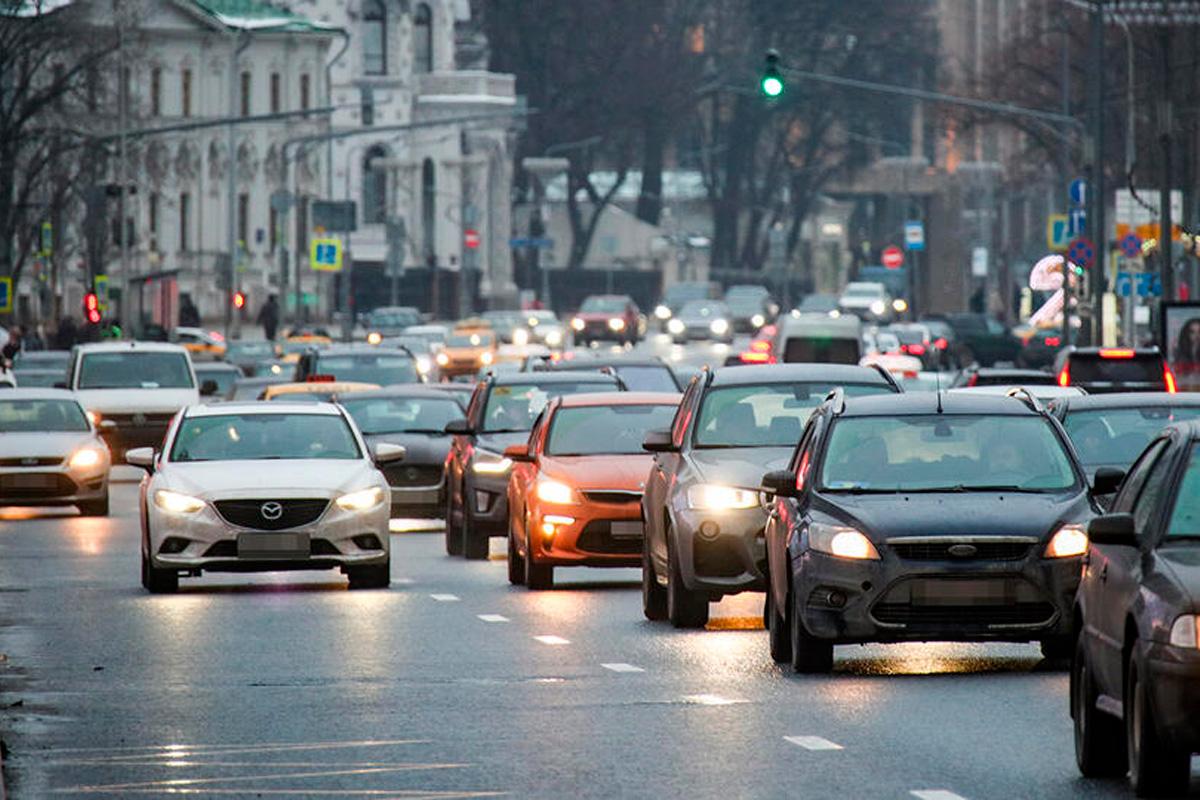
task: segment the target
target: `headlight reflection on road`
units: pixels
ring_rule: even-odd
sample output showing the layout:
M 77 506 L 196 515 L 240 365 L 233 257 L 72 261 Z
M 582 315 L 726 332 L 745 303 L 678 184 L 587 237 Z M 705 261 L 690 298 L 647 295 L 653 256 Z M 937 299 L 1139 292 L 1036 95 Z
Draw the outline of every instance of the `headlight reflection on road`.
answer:
M 112 523 L 109 519 L 99 518 L 82 517 L 68 521 L 68 531 L 73 547 L 80 553 L 91 556 L 101 555 L 105 552 L 107 541 L 110 536 Z
M 1028 672 L 1042 660 L 1036 646 L 992 644 L 984 645 L 968 643 L 905 643 L 858 648 L 841 648 L 841 654 L 852 658 L 838 661 L 837 672 L 871 676 L 960 674 L 1002 672 Z

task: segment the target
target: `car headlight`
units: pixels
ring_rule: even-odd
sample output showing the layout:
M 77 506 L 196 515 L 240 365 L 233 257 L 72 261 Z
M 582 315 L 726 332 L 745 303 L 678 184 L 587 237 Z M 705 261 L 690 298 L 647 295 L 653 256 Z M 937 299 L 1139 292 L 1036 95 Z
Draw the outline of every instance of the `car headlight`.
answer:
M 512 465 L 512 461 L 508 458 L 488 453 L 477 453 L 472 465 L 473 472 L 477 474 L 490 475 L 501 475 L 507 473 Z
M 1060 558 L 1082 556 L 1088 551 L 1089 542 L 1085 527 L 1080 524 L 1073 523 L 1064 525 L 1058 529 L 1051 539 L 1044 551 L 1044 558 Z
M 756 314 L 751 317 L 751 322 L 752 326 L 756 328 L 760 328 L 764 326 L 766 322 L 765 316 L 761 314 Z
M 578 503 L 573 489 L 566 484 L 551 479 L 540 479 L 537 484 L 536 493 L 539 500 L 547 503 L 565 505 L 570 505 Z
M 69 467 L 84 469 L 94 467 L 101 463 L 102 457 L 101 453 L 96 448 L 82 448 L 74 453 L 69 462 Z
M 166 512 L 177 514 L 187 514 L 194 513 L 202 509 L 205 504 L 203 500 L 192 496 L 168 490 L 157 490 L 154 495 L 154 504 Z
M 670 308 L 665 305 L 659 304 L 654 310 L 654 316 L 660 320 L 666 320 L 671 318 L 672 314 Z
M 512 335 L 513 344 L 520 346 L 527 345 L 529 341 L 530 335 L 528 330 L 524 328 L 518 328 L 513 330 Z
M 878 315 L 882 315 L 886 310 L 886 304 L 881 300 L 876 300 L 870 304 L 869 308 L 872 313 Z
M 808 527 L 808 537 L 809 547 L 813 550 L 837 557 L 858 560 L 880 560 L 880 555 L 872 542 L 861 532 L 852 528 L 814 523 Z
M 571 326 L 573 330 L 578 331 L 583 331 L 585 327 L 585 322 L 580 318 L 576 317 L 571 320 Z
M 356 491 L 340 496 L 335 501 L 338 507 L 345 511 L 358 512 L 367 511 L 379 505 L 383 498 L 383 490 L 378 486 Z
M 716 319 L 710 325 L 710 330 L 717 335 L 722 335 L 728 331 L 729 326 L 727 321 L 723 319 Z
M 373 331 L 368 334 L 366 340 L 368 344 L 373 345 L 379 345 L 383 339 L 382 335 L 378 332 Z
M 480 360 L 482 364 L 487 365 L 492 364 L 494 360 L 494 356 L 492 352 L 488 351 L 484 351 L 480 356 Z
M 431 371 L 432 365 L 428 356 L 423 355 L 417 357 L 417 368 L 420 373 L 424 375 Z
M 668 331 L 673 334 L 681 334 L 684 332 L 686 327 L 682 321 L 678 319 L 671 319 L 668 325 Z
M 689 508 L 696 510 L 722 511 L 729 510 L 754 508 L 759 507 L 759 493 L 755 491 L 719 485 L 701 484 L 689 488 L 687 494 Z
M 892 301 L 893 310 L 899 313 L 903 313 L 907 311 L 909 306 L 906 300 L 902 298 L 898 298 Z
M 551 329 L 545 334 L 544 339 L 546 345 L 548 346 L 555 347 L 561 345 L 563 341 L 563 335 L 560 329 Z
M 618 331 L 623 330 L 626 326 L 625 320 L 618 318 L 610 318 L 607 323 L 609 328 L 614 331 Z
M 1169 643 L 1174 646 L 1195 649 L 1200 647 L 1197 635 L 1197 616 L 1189 614 L 1178 617 L 1174 622 L 1170 630 Z
M 436 356 L 436 360 L 437 364 L 441 366 L 445 366 L 449 364 L 450 360 L 448 354 L 443 352 L 439 352 Z

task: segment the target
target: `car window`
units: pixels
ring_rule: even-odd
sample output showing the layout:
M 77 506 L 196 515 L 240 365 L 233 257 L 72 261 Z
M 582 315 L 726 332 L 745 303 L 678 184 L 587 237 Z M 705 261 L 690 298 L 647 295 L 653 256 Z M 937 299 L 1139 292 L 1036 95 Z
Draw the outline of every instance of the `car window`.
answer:
M 615 391 L 613 384 L 582 381 L 578 383 L 514 384 L 494 386 L 488 396 L 480 431 L 486 433 L 509 432 L 525 432 L 530 430 L 535 420 L 551 397 L 589 392 Z
M 1172 422 L 1200 418 L 1200 407 L 1173 408 L 1165 406 L 1144 406 L 1133 408 L 1117 408 L 1072 412 L 1068 413 L 1064 421 L 1064 426 L 1074 445 L 1082 463 L 1088 467 L 1109 465 L 1123 468 L 1132 463 L 1156 434 L 1164 427 Z
M 126 389 L 195 388 L 187 355 L 176 352 L 126 352 L 85 353 L 82 357 L 77 384 L 77 389 Z
M 671 436 L 673 445 L 678 448 L 683 446 L 687 430 L 693 416 L 697 394 L 700 392 L 701 380 L 699 375 L 690 380 L 686 389 L 678 410 L 671 424 Z
M 403 397 L 380 397 L 356 398 L 350 395 L 340 403 L 355 421 L 363 435 L 398 433 L 421 433 L 442 434 L 447 423 L 464 418 L 463 408 L 453 398 Z
M 197 373 L 197 380 L 202 384 L 206 381 L 212 380 L 217 386 L 217 395 L 222 397 L 228 394 L 233 387 L 238 377 L 241 373 L 235 370 L 205 370 Z
M 170 461 L 177 462 L 252 460 L 294 460 L 301 459 L 344 460 L 361 458 L 361 452 L 348 424 L 339 414 L 265 413 L 261 414 L 222 414 L 187 418 L 180 424 L 171 449 Z
M 617 374 L 626 386 L 628 391 L 636 391 L 678 393 L 679 389 L 669 368 L 665 366 L 618 366 L 614 368 Z
M 707 392 L 703 398 L 692 444 L 698 448 L 717 448 L 771 446 L 795 446 L 811 413 L 838 384 L 823 382 L 803 382 L 736 386 L 713 389 Z M 842 387 L 849 397 L 888 393 L 892 391 L 888 385 L 848 384 Z
M 1163 360 L 1158 354 L 1139 354 L 1126 358 L 1107 358 L 1091 353 L 1074 353 L 1070 356 L 1069 369 L 1072 383 L 1129 383 L 1127 382 L 1162 384 L 1164 380 Z
M 454 348 L 492 347 L 496 341 L 493 333 L 489 331 L 473 331 L 465 333 L 452 333 L 446 340 L 446 346 Z
M 1168 457 L 1160 457 L 1150 469 L 1145 484 L 1135 500 L 1132 512 L 1134 517 L 1135 529 L 1143 536 L 1153 536 L 1151 526 L 1156 514 L 1161 510 L 1170 486 L 1172 459 Z
M 642 443 L 648 431 L 661 429 L 668 425 L 675 408 L 669 405 L 619 405 L 559 409 L 552 418 L 544 453 L 553 456 L 617 455 L 645 454 Z
M 821 486 L 828 491 L 862 492 L 1007 490 L 1028 491 L 1067 491 L 1078 484 L 1069 453 L 1047 420 L 1039 416 L 942 414 L 892 417 L 853 417 L 836 419 L 829 435 L 821 470 Z
M 324 375 L 332 375 L 338 381 L 371 383 L 383 386 L 393 384 L 419 382 L 420 378 L 414 358 L 406 354 L 368 353 L 364 354 L 342 355 L 317 354 L 314 373 Z
M 72 400 L 49 399 L 0 400 L 0 433 L 31 432 L 88 432 L 90 428 L 87 418 L 78 403 Z
M 1200 536 L 1200 446 L 1192 444 L 1188 456 L 1188 463 L 1177 493 L 1175 503 L 1167 529 L 1167 536 L 1193 537 Z
M 586 298 L 580 308 L 580 312 L 587 313 L 611 313 L 620 314 L 628 311 L 628 302 L 625 298 L 619 297 L 603 297 L 593 296 Z
M 1112 513 L 1128 513 L 1132 507 L 1134 500 L 1140 492 L 1146 480 L 1150 470 L 1169 442 L 1164 437 L 1153 444 L 1140 456 L 1127 475 L 1114 501 L 1111 509 Z

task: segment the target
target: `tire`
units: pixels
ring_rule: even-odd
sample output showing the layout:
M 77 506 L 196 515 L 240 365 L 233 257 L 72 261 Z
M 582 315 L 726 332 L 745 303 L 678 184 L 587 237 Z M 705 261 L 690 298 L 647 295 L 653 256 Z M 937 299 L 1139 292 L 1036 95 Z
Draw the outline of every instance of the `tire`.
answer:
M 707 595 L 689 590 L 683 582 L 681 569 L 678 559 L 677 548 L 670 545 L 669 528 L 666 532 L 668 539 L 668 566 L 669 570 L 667 592 L 667 616 L 672 625 L 679 629 L 695 629 L 702 628 L 707 624 L 709 617 L 709 604 Z
M 1073 658 L 1076 650 L 1076 641 L 1069 636 L 1063 635 L 1040 641 L 1041 652 L 1045 660 L 1063 662 Z
M 642 596 L 644 616 L 651 621 L 660 621 L 667 618 L 667 592 L 658 582 L 649 550 L 649 538 L 644 536 L 642 552 Z
M 445 549 L 448 556 L 462 556 L 462 532 L 460 527 L 455 525 L 453 521 L 453 493 L 448 486 L 446 494 L 445 529 Z
M 387 588 L 390 584 L 390 557 L 384 564 L 349 568 L 347 572 L 350 590 L 377 589 Z
M 464 502 L 463 513 L 463 523 L 461 527 L 461 539 L 462 555 L 469 560 L 486 560 L 489 555 L 489 538 L 485 533 L 481 535 L 473 521 L 467 503 Z
M 1134 652 L 1129 665 L 1125 701 L 1125 715 L 1130 783 L 1138 797 L 1159 797 L 1178 796 L 1186 793 L 1190 779 L 1190 753 L 1172 750 L 1161 740 L 1138 668 L 1135 641 Z
M 523 585 L 525 581 L 525 570 L 523 561 L 517 552 L 511 522 L 507 539 L 507 562 L 508 582 L 512 585 Z
M 791 650 L 791 665 L 794 672 L 804 674 L 827 674 L 832 671 L 833 661 L 833 643 L 812 636 L 804 626 L 798 604 L 798 598 L 793 591 L 791 597 L 789 626 Z
M 778 613 L 772 601 L 772 589 L 768 586 L 765 605 L 766 609 L 769 648 L 772 659 L 777 663 L 790 663 L 792 656 L 792 648 L 791 633 L 787 616 Z
M 1126 744 L 1120 720 L 1099 710 L 1096 706 L 1097 695 L 1090 666 L 1087 662 L 1084 635 L 1081 631 L 1076 642 L 1070 681 L 1070 702 L 1073 721 L 1076 762 L 1081 774 L 1087 777 L 1114 777 L 1124 775 L 1128 768 Z
M 109 494 L 106 492 L 103 497 L 97 500 L 88 501 L 78 504 L 78 508 L 82 516 L 91 517 L 108 517 L 110 508 Z
M 554 576 L 554 566 L 534 563 L 533 550 L 531 543 L 527 537 L 526 544 L 526 550 L 524 560 L 524 584 L 531 590 L 544 590 L 553 588 Z
M 141 579 L 143 587 L 152 594 L 168 594 L 175 593 L 178 589 L 178 573 L 172 569 L 163 570 L 153 567 L 147 554 L 143 552 L 141 559 Z

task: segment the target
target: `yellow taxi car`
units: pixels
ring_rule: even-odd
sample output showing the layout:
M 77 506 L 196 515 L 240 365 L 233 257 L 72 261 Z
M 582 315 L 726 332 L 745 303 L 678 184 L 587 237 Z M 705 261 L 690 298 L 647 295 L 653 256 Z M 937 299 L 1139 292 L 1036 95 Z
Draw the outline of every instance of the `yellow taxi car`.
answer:
M 191 327 L 178 327 L 173 332 L 172 338 L 174 342 L 184 347 L 195 361 L 208 360 L 218 360 L 224 358 L 227 349 L 224 337 L 219 333 Z
M 436 361 L 441 379 L 450 379 L 458 376 L 473 375 L 482 368 L 490 366 L 496 361 L 498 342 L 495 332 L 489 327 L 457 327 L 447 338 L 443 347 L 436 355 Z
M 381 388 L 380 385 L 362 382 L 336 381 L 320 381 L 315 380 L 306 382 L 284 383 L 266 386 L 260 394 L 258 399 L 268 401 L 309 402 L 330 402 L 342 395 L 356 392 L 369 391 Z

